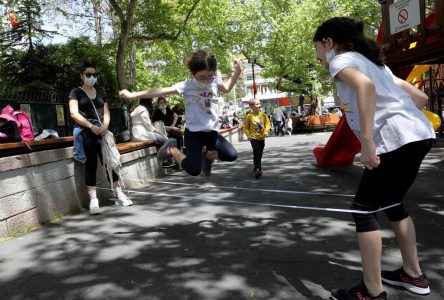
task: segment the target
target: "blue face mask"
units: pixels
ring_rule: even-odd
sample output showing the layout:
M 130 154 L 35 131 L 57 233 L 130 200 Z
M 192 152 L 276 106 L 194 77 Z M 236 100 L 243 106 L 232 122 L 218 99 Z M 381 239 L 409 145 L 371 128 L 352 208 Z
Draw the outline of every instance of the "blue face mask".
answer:
M 332 47 L 332 49 L 327 52 L 326 52 L 325 56 L 326 60 L 326 62 L 330 64 L 333 59 L 336 55 L 335 51 Z
M 192 83 L 193 82 L 197 88 L 206 90 L 210 88 L 211 88 L 212 84 L 210 81 L 210 83 L 206 83 L 198 81 L 193 75 Z

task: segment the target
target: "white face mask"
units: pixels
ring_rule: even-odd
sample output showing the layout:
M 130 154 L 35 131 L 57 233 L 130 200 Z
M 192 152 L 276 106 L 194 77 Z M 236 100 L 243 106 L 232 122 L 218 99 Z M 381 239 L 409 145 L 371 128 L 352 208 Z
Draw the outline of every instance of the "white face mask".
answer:
M 162 110 L 166 109 L 167 105 L 165 104 L 161 104 L 160 103 L 159 108 Z
M 198 81 L 194 76 L 192 80 L 196 87 L 200 89 L 205 89 L 205 90 L 210 88 L 212 84 L 210 81 L 210 83 L 206 83 Z
M 336 55 L 335 51 L 332 47 L 332 49 L 327 52 L 326 52 L 325 56 L 326 60 L 326 62 L 330 64 L 333 59 Z
M 85 76 L 84 80 L 84 84 L 88 86 L 92 86 L 91 87 L 95 85 L 97 81 L 97 78 L 93 76 L 89 77 L 89 78 Z

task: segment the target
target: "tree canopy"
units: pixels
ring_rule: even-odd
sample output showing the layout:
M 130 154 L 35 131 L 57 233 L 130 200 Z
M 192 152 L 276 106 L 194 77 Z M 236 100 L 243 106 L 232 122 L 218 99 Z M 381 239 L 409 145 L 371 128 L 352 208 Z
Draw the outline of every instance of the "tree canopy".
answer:
M 220 71 L 224 74 L 231 74 L 231 61 L 234 56 L 242 56 L 265 68 L 264 75 L 274 79 L 278 90 L 311 95 L 319 97 L 327 94 L 332 88 L 326 72 L 316 61 L 311 37 L 319 24 L 333 16 L 349 16 L 361 19 L 367 25 L 367 34 L 375 36 L 380 20 L 380 6 L 377 0 L 358 1 L 350 0 L 325 1 L 321 0 L 131 0 L 126 1 L 118 0 L 101 1 L 93 0 L 56 0 L 56 8 L 51 8 L 46 0 L 6 1 L 3 11 L 9 7 L 16 8 L 26 2 L 31 2 L 43 9 L 46 15 L 51 13 L 59 26 L 53 28 L 53 36 L 67 36 L 69 32 L 64 25 L 63 18 L 74 28 L 82 28 L 79 33 L 87 35 L 90 41 L 74 39 L 62 45 L 51 45 L 51 40 L 46 38 L 47 43 L 37 42 L 43 59 L 60 62 L 58 66 L 50 65 L 40 69 L 49 74 L 61 74 L 47 84 L 61 88 L 60 77 L 66 82 L 69 76 L 75 77 L 71 67 L 62 70 L 60 66 L 73 65 L 80 55 L 73 49 L 68 49 L 73 45 L 86 49 L 82 55 L 98 53 L 111 74 L 105 80 L 113 93 L 119 88 L 137 89 L 169 85 L 188 76 L 182 60 L 192 48 L 204 48 L 217 55 Z M 18 50 L 13 43 L 0 49 L 2 54 L 18 51 L 23 54 L 15 54 L 15 60 L 24 60 L 24 50 Z M 14 33 L 15 28 L 7 28 L 3 25 L 0 29 L 0 35 L 6 31 Z M 26 66 L 15 63 L 13 67 L 24 72 Z M 35 21 L 49 20 L 36 16 Z M 6 76 L 4 65 L 0 77 Z M 58 72 L 51 71 L 54 67 Z

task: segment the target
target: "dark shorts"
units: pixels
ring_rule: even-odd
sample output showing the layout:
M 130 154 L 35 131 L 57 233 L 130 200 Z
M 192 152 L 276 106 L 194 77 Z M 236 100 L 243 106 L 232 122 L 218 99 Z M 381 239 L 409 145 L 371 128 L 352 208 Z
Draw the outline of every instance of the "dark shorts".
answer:
M 373 170 L 365 169 L 364 171 L 353 202 L 351 208 L 357 210 L 372 211 L 398 203 L 402 203 L 389 209 L 384 210 L 390 221 L 401 221 L 409 216 L 402 202 L 406 193 L 416 178 L 421 164 L 425 156 L 432 147 L 433 140 L 429 139 L 410 143 L 405 145 L 400 148 L 393 151 L 379 155 L 381 164 Z M 375 213 L 373 214 L 352 214 L 356 224 L 356 232 L 363 232 L 379 230 L 380 226 Z

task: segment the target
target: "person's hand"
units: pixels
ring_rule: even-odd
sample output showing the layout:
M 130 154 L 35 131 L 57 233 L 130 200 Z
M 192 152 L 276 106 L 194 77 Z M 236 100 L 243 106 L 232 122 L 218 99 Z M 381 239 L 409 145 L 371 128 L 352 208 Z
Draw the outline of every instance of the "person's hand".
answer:
M 94 125 L 89 129 L 96 135 L 99 135 L 101 132 L 101 127 L 98 127 Z
M 376 148 L 373 142 L 362 142 L 361 140 L 361 155 L 360 160 L 363 165 L 368 169 L 371 170 L 379 166 L 380 162 L 380 158 L 376 154 Z
M 240 74 L 241 70 L 241 62 L 239 58 L 234 58 L 236 59 L 232 59 L 234 60 L 232 61 L 235 72 L 239 72 Z
M 125 99 L 128 100 L 134 98 L 133 95 L 133 93 L 128 91 L 127 89 L 122 89 L 124 90 L 119 91 L 119 95 L 120 97 Z
M 171 130 L 178 133 L 182 131 L 178 128 L 176 127 L 170 127 L 172 128 L 168 128 Z
M 100 127 L 100 133 L 98 133 L 102 136 L 106 135 L 107 131 L 108 133 L 108 128 L 104 126 Z

